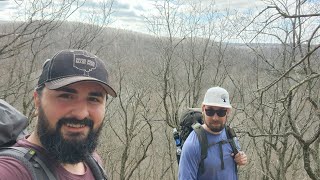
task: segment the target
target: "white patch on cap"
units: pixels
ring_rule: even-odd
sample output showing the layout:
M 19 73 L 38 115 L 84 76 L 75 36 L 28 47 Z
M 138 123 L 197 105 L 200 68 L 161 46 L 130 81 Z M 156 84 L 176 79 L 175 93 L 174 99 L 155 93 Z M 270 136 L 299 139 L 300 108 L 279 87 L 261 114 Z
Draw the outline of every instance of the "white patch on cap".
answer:
M 74 56 L 73 67 L 74 67 L 82 71 L 84 71 L 84 75 L 87 76 L 89 76 L 89 72 L 90 72 L 95 69 L 96 69 L 97 65 L 95 58 L 96 57 L 90 57 L 83 55 L 79 55 L 75 54 Z
M 221 95 L 222 102 L 226 103 L 227 96 L 224 94 Z

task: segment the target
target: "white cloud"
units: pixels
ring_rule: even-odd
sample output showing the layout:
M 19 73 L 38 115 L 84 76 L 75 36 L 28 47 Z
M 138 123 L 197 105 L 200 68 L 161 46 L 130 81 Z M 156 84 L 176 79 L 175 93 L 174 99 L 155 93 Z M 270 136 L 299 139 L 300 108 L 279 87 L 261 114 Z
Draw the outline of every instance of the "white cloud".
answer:
M 18 11 L 18 5 L 13 1 L 0 1 L 0 20 L 5 21 L 13 20 L 11 18 L 15 16 L 15 15 Z
M 114 10 L 114 12 L 112 17 L 114 21 L 111 25 L 111 27 L 114 27 L 122 29 L 127 29 L 131 30 L 136 31 L 146 32 L 146 28 L 144 22 L 144 17 L 149 10 L 154 9 L 153 3 L 155 2 L 148 0 L 134 0 L 136 1 L 130 0 L 116 0 L 114 6 L 113 12 Z
M 249 9 L 258 7 L 264 5 L 264 3 L 262 1 L 258 0 L 226 0 L 216 0 L 216 5 L 221 8 L 226 8 L 226 7 L 234 9 Z

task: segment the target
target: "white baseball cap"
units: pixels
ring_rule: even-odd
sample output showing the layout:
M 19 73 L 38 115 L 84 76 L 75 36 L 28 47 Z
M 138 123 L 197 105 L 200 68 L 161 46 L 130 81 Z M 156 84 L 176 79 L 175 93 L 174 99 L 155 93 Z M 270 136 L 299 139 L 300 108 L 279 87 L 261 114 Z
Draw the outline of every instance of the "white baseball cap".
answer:
M 230 103 L 229 94 L 224 88 L 218 87 L 213 87 L 208 89 L 204 97 L 203 105 L 215 106 L 220 107 L 229 108 L 231 109 L 232 107 Z

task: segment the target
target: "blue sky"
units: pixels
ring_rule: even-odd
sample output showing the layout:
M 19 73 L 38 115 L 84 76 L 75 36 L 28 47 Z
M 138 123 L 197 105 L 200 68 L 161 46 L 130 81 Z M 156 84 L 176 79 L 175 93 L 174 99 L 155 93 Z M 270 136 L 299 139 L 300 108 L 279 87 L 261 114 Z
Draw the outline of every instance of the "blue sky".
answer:
M 147 31 L 145 22 L 145 18 L 151 15 L 154 15 L 157 11 L 155 6 L 156 2 L 161 4 L 161 1 L 149 0 L 115 0 L 113 6 L 113 12 L 111 18 L 111 24 L 108 26 L 112 27 L 146 33 Z M 240 10 L 244 11 L 250 9 L 263 9 L 266 5 L 259 0 L 215 0 L 215 7 L 217 10 L 228 9 L 233 9 Z M 19 5 L 18 4 L 24 2 L 20 0 L 0 0 L 0 21 L 9 21 L 13 20 L 17 17 L 23 17 L 17 13 L 22 11 L 19 8 L 23 8 L 23 4 Z M 96 8 L 100 5 L 103 0 L 87 0 L 80 9 L 76 11 L 73 15 L 68 18 L 68 20 L 73 21 L 85 21 L 87 12 L 93 12 L 92 9 Z M 200 2 L 197 0 L 188 0 L 188 2 Z M 207 0 L 202 0 L 201 3 L 206 3 Z M 180 1 L 183 5 L 187 0 L 183 1 Z M 178 2 L 175 0 L 171 1 L 174 2 Z

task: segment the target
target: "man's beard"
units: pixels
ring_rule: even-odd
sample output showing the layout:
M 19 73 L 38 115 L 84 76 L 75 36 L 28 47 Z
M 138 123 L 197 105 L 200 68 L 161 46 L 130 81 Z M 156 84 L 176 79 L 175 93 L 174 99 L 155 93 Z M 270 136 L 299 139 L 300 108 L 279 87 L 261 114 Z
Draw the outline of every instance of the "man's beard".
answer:
M 92 153 L 95 149 L 98 143 L 98 138 L 102 128 L 103 124 L 96 130 L 93 129 L 93 120 L 86 118 L 82 120 L 79 120 L 75 118 L 63 118 L 59 119 L 56 125 L 55 129 L 50 127 L 48 120 L 41 106 L 39 108 L 39 113 L 37 129 L 37 133 L 40 139 L 40 141 L 43 146 L 48 152 L 52 157 L 60 163 L 75 164 L 79 162 L 83 162 L 88 155 Z M 81 138 L 81 135 L 77 133 L 71 134 L 70 135 L 71 138 L 64 138 L 61 131 L 62 125 L 66 125 L 68 123 L 77 125 L 79 124 L 87 126 L 90 128 L 88 135 L 85 137 Z
M 219 121 L 220 125 L 218 126 L 214 126 L 210 124 L 205 121 L 204 121 L 206 125 L 211 131 L 216 133 L 220 132 L 224 129 L 225 125 L 226 124 Z

